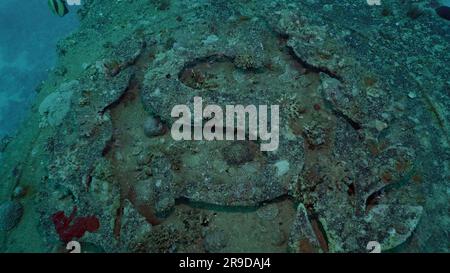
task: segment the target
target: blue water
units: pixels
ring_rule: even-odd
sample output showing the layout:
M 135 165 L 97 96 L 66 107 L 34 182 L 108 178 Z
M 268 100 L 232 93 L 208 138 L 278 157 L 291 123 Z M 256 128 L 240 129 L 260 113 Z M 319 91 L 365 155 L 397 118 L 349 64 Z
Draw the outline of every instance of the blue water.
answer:
M 39 83 L 46 78 L 49 69 L 53 67 L 56 61 L 56 42 L 77 28 L 78 23 L 75 11 L 62 18 L 53 15 L 48 8 L 47 1 L 39 0 L 0 0 L 0 138 L 8 134 L 13 134 L 27 113 L 35 95 L 35 90 Z

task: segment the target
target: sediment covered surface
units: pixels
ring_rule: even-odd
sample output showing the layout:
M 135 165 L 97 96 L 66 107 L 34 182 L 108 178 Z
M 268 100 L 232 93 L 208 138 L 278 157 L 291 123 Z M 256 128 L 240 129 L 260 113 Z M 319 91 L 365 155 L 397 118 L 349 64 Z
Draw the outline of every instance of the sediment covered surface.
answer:
M 77 239 L 87 252 L 365 252 L 368 241 L 379 241 L 383 251 L 448 252 L 449 208 L 449 87 L 449 22 L 435 14 L 433 2 L 421 1 L 371 6 L 365 1 L 214 1 L 142 0 L 126 1 L 86 0 L 80 12 L 81 28 L 58 45 L 59 64 L 41 88 L 31 116 L 17 136 L 2 145 L 0 200 L 20 202 L 24 213 L 14 227 L 1 232 L 1 251 L 54 252 L 65 251 L 65 242 Z M 278 151 L 261 152 L 259 141 L 174 141 L 170 135 L 172 106 L 180 104 L 192 105 L 195 96 L 203 98 L 205 104 L 280 105 L 280 139 Z

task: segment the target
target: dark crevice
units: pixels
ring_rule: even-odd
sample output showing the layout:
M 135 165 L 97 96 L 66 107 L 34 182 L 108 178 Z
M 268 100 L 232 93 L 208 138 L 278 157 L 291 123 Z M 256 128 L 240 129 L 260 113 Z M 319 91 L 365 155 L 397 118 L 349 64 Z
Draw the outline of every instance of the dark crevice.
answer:
M 102 156 L 104 157 L 109 154 L 109 153 L 112 149 L 115 142 L 114 138 L 112 136 L 106 143 L 102 151 Z
M 127 87 L 126 90 L 122 93 L 120 97 L 113 102 L 103 108 L 99 113 L 100 115 L 104 115 L 104 113 L 116 107 L 120 104 L 127 99 L 128 99 L 129 91 L 134 89 L 135 88 L 140 85 L 139 81 L 137 79 L 136 75 L 132 75 L 129 82 Z
M 383 189 L 376 191 L 368 196 L 365 203 L 365 209 L 366 213 L 372 209 L 372 208 L 378 204 L 381 197 L 384 191 L 384 189 Z
M 101 155 L 107 157 L 112 166 L 112 168 L 116 182 L 119 186 L 120 194 L 120 207 L 115 211 L 113 233 L 116 239 L 120 239 L 123 219 L 124 209 L 126 200 L 129 200 L 139 213 L 146 218 L 147 221 L 153 225 L 159 224 L 158 223 L 149 219 L 145 213 L 142 213 L 141 207 L 136 207 L 134 201 L 130 196 L 130 189 L 128 183 L 130 178 L 128 175 L 127 170 L 123 168 L 117 160 L 114 155 L 115 149 L 120 149 L 121 147 L 115 145 L 116 141 L 120 142 L 123 136 L 123 129 L 117 123 L 118 117 L 123 109 L 120 106 L 126 107 L 136 102 L 136 100 L 140 98 L 139 94 L 143 85 L 144 77 L 148 66 L 153 59 L 153 54 L 150 54 L 152 49 L 148 48 L 144 44 L 139 55 L 126 64 L 126 68 L 133 71 L 126 88 L 118 99 L 106 106 L 99 114 L 104 114 L 108 111 L 111 115 L 112 129 L 111 137 L 106 143 Z
M 151 51 L 151 48 L 148 48 L 145 42 L 142 45 L 141 51 L 136 57 L 122 65 L 119 73 L 127 68 L 132 67 L 134 73 L 131 76 L 126 89 L 120 97 L 116 100 L 110 104 L 105 107 L 98 113 L 102 115 L 107 111 L 113 109 L 124 101 L 128 99 L 131 92 L 130 91 L 141 88 L 144 77 L 145 72 L 149 64 L 144 62 L 151 62 L 152 58 L 147 60 L 144 56 L 148 56 Z
M 91 185 L 92 179 L 92 174 L 94 170 L 94 167 L 91 167 L 88 171 L 88 172 L 85 177 L 85 184 L 86 190 L 88 193 Z
M 291 38 L 288 34 L 280 32 L 274 31 L 274 32 L 278 38 L 282 45 L 284 45 L 286 49 L 288 54 L 298 63 L 302 66 L 309 72 L 315 73 L 320 74 L 318 73 L 323 73 L 327 75 L 332 78 L 336 79 L 343 83 L 344 82 L 343 78 L 336 73 L 325 67 L 317 67 L 300 58 L 292 47 L 287 45 L 288 41 Z
M 257 204 L 249 206 L 244 206 L 220 205 L 206 202 L 196 201 L 192 201 L 188 198 L 184 197 L 178 198 L 176 200 L 175 205 L 186 205 L 193 208 L 206 209 L 211 211 L 226 212 L 239 212 L 244 213 L 255 212 L 260 208 L 264 206 L 269 204 L 281 202 L 287 200 L 292 200 L 292 197 L 288 195 L 283 195 L 272 200 L 260 202 Z
M 326 233 L 324 228 L 317 215 L 313 214 L 308 214 L 308 218 L 311 224 L 311 226 L 318 242 L 323 252 L 329 252 L 329 241 Z
M 335 115 L 343 119 L 356 131 L 361 130 L 362 128 L 362 124 L 352 119 L 343 113 L 334 109 L 335 108 L 331 107 L 334 114 Z
M 379 189 L 373 192 L 366 198 L 365 203 L 365 208 L 366 214 L 372 208 L 377 205 L 378 205 L 380 201 L 385 194 L 390 192 L 392 191 L 399 190 L 403 187 L 408 185 L 409 181 L 411 181 L 413 172 L 408 173 L 410 174 L 405 175 L 402 179 L 395 181 L 393 181 L 388 184 L 384 185 Z
M 345 82 L 343 78 L 336 73 L 325 67 L 317 67 L 308 63 L 297 55 L 295 51 L 292 47 L 287 45 L 287 41 L 290 39 L 289 35 L 282 33 L 277 33 L 279 40 L 283 43 L 287 50 L 287 53 L 298 63 L 303 67 L 310 73 L 314 73 L 318 74 L 323 73 L 343 83 Z M 335 109 L 332 106 L 330 107 L 335 115 L 344 119 L 354 130 L 358 130 L 362 129 L 362 124 L 352 119 L 343 113 Z
M 122 217 L 124 212 L 123 203 L 121 199 L 121 202 L 120 207 L 116 210 L 116 214 L 115 216 L 113 233 L 116 238 L 117 239 L 121 238 L 120 237 L 122 221 Z
M 355 185 L 356 184 L 352 183 L 349 185 L 348 186 L 347 192 L 349 196 L 354 196 L 356 192 L 355 187 Z
M 441 6 L 436 9 L 437 16 L 438 15 L 442 18 L 446 20 L 450 20 L 450 7 L 446 6 Z
M 323 73 L 327 75 L 332 78 L 336 79 L 343 83 L 344 81 L 337 73 L 333 72 L 327 68 L 325 67 L 317 67 L 313 65 L 310 64 L 304 60 L 301 59 L 295 52 L 293 48 L 287 45 L 286 46 L 289 54 L 294 60 L 300 64 L 309 72 L 315 73 L 320 74 L 318 73 Z

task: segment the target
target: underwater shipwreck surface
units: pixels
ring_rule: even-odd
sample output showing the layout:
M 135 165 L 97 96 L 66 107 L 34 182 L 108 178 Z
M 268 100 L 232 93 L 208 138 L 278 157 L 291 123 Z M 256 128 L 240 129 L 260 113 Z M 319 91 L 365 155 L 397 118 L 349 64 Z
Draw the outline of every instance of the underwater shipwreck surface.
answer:
M 367 1 L 301 0 L 297 1 L 217 0 L 84 0 L 78 12 L 80 23 L 79 29 L 58 44 L 58 64 L 40 87 L 30 115 L 16 135 L 2 140 L 0 178 L 0 252 L 66 252 L 66 242 L 77 240 L 85 252 L 368 252 L 366 246 L 371 241 L 379 242 L 385 252 L 449 252 L 450 213 L 449 209 L 450 181 L 449 159 L 450 23 L 443 12 L 437 13 L 438 1 L 381 1 L 381 5 L 369 5 Z M 193 109 L 194 97 L 202 97 L 204 105 L 280 105 L 279 148 L 274 151 L 260 151 L 260 141 L 175 141 L 169 131 L 176 119 L 170 116 L 174 105 L 186 104 Z

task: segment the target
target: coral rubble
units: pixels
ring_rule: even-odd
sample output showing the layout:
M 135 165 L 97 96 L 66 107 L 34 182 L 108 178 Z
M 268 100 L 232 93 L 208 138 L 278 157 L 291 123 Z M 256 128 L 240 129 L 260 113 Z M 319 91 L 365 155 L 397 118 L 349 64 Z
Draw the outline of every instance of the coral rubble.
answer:
M 81 28 L 59 44 L 59 66 L 67 70 L 64 76 L 53 73 L 43 86 L 29 122 L 21 134 L 4 148 L 5 163 L 0 172 L 4 185 L 0 197 L 7 198 L 18 184 L 31 189 L 25 206 L 39 216 L 39 221 L 24 217 L 21 224 L 37 228 L 27 236 L 44 235 L 40 250 L 49 252 L 48 246 L 75 239 L 107 252 L 225 252 L 229 251 L 304 252 L 366 252 L 367 242 L 378 241 L 384 251 L 448 251 L 449 135 L 449 39 L 448 23 L 435 15 L 431 6 L 422 5 L 419 12 L 405 2 L 370 6 L 364 1 L 239 1 L 235 0 L 167 1 L 114 1 L 86 0 L 80 12 Z M 258 141 L 174 141 L 168 129 L 175 121 L 170 111 L 175 105 L 184 104 L 191 108 L 195 96 L 203 97 L 204 104 L 225 105 L 280 105 L 280 142 L 277 151 L 261 152 Z M 8 234 L 4 249 L 14 250 L 12 243 L 18 235 Z M 82 217 L 66 216 L 75 206 Z

